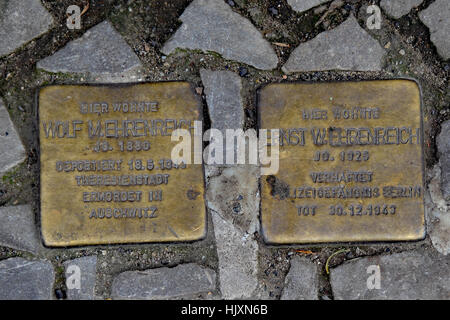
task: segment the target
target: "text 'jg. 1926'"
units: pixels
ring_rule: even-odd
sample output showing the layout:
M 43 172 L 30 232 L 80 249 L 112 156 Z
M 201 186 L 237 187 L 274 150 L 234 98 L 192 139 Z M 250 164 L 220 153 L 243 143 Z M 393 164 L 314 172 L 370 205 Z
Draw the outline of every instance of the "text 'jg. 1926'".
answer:
M 277 244 L 300 243 L 378 241 L 418 240 L 424 237 L 424 203 L 422 144 L 422 128 L 420 90 L 415 82 L 407 80 L 372 81 L 310 84 L 275 84 L 264 87 L 259 93 L 259 124 L 263 129 L 280 128 L 280 168 L 278 174 L 261 178 L 261 197 L 262 231 L 266 242 Z

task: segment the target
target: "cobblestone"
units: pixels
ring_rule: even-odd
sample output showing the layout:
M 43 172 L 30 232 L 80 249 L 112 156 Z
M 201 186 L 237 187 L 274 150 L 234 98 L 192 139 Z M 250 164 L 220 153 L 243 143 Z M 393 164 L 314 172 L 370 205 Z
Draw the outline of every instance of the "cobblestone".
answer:
M 55 276 L 52 265 L 46 261 L 29 261 L 22 258 L 11 258 L 6 260 L 0 261 L 0 299 L 5 300 L 49 300 L 53 298 L 52 291 Z
M 20 163 L 24 161 L 25 157 L 25 150 L 20 138 L 11 120 L 8 112 L 4 104 L 2 99 L 0 98 L 0 166 L 0 174 L 1 174 L 11 169 Z
M 11 53 L 24 44 L 43 34 L 49 30 L 53 23 L 53 18 L 42 5 L 39 0 L 26 0 L 16 1 L 0 0 L 0 57 Z
M 161 268 L 150 269 L 143 271 L 129 271 L 119 274 L 114 280 L 112 287 L 112 295 L 114 299 L 144 299 L 148 300 L 165 299 L 188 297 L 210 292 L 215 290 L 216 275 L 214 271 L 210 269 L 202 267 L 193 263 L 175 266 L 174 268 L 169 268 L 165 267 Z
M 20 205 L 16 206 L 0 207 L 0 245 L 5 246 L 19 250 L 35 253 L 39 250 L 40 242 L 33 212 L 29 205 Z
M 108 21 L 104 21 L 85 32 L 82 37 L 69 43 L 63 48 L 51 56 L 42 60 L 37 63 L 37 68 L 54 73 L 86 73 L 101 81 L 110 80 L 115 80 L 130 81 L 136 78 L 142 65 L 140 61 L 134 52 L 120 35 Z
M 87 256 L 64 262 L 65 270 L 66 280 L 70 281 L 71 277 L 78 275 L 78 270 L 80 277 L 79 288 L 74 287 L 68 288 L 67 293 L 67 298 L 70 300 L 93 300 L 95 297 L 96 273 L 97 265 L 97 256 Z
M 331 270 L 330 279 L 333 292 L 334 298 L 338 300 L 345 299 L 361 299 L 365 300 L 376 299 L 439 299 L 448 300 L 450 297 L 450 257 L 446 257 L 442 255 L 433 255 L 423 252 L 404 252 L 390 255 L 378 256 L 355 259 L 345 263 Z M 379 266 L 380 272 L 380 289 L 369 289 L 367 284 L 372 273 L 368 273 L 368 266 Z
M 232 11 L 229 5 L 221 0 L 194 0 L 181 16 L 182 25 L 172 37 L 164 46 L 162 50 L 163 54 L 171 54 L 176 48 L 195 49 L 199 49 L 205 52 L 212 51 L 219 53 L 226 59 L 234 60 L 251 65 L 258 69 L 267 70 L 274 69 L 277 65 L 278 59 L 273 49 L 267 41 L 263 38 L 261 34 L 247 19 Z
M 431 40 L 436 47 L 439 54 L 442 58 L 446 60 L 450 58 L 450 39 L 448 35 L 450 28 L 450 2 L 446 0 L 436 0 L 426 9 L 419 13 L 420 20 L 427 26 L 430 32 L 430 36 Z
M 373 39 L 365 30 L 361 28 L 354 16 L 350 16 L 349 18 L 335 29 L 321 33 L 315 38 L 307 42 L 300 44 L 292 53 L 282 70 L 287 73 L 309 71 L 338 70 L 369 71 L 377 71 L 382 69 L 382 62 L 385 51 L 380 45 L 377 40 Z

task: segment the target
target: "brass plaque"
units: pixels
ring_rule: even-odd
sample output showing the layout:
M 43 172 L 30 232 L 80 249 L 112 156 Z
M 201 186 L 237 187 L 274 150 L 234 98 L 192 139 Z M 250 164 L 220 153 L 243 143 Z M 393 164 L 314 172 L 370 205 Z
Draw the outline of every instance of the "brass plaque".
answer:
M 176 163 L 171 160 L 171 150 L 177 142 L 171 142 L 171 134 L 176 127 L 193 131 L 195 120 L 201 120 L 202 115 L 201 106 L 189 84 L 184 82 L 168 82 L 113 86 L 86 86 L 70 85 L 45 87 L 39 91 L 39 122 L 41 181 L 41 215 L 42 233 L 46 246 L 64 246 L 98 244 L 183 241 L 198 240 L 206 234 L 206 215 L 204 203 L 204 182 L 202 166 L 197 164 Z
M 422 129 L 420 91 L 416 83 L 408 80 L 374 81 L 312 84 L 308 83 L 274 84 L 265 87 L 259 91 L 259 118 L 261 129 L 280 129 L 279 147 L 280 155 L 278 174 L 261 177 L 261 215 L 264 238 L 269 243 L 280 244 L 299 243 L 381 241 L 415 240 L 423 238 L 425 231 L 424 224 L 422 138 Z

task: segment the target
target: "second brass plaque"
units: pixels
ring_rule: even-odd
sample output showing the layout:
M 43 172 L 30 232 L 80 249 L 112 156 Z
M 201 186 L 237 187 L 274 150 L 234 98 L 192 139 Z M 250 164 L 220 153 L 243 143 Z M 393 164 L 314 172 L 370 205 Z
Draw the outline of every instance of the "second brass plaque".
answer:
M 190 241 L 202 238 L 206 228 L 206 216 L 204 202 L 204 183 L 202 166 L 197 164 L 174 163 L 171 159 L 171 151 L 176 142 L 171 142 L 171 133 L 177 128 L 192 130 L 195 120 L 201 120 L 201 105 L 189 84 L 182 82 L 110 86 L 51 86 L 41 89 L 39 96 L 39 114 L 41 181 L 41 220 L 43 237 L 46 244 L 52 246 L 64 246 L 94 244 L 181 241 Z
M 266 242 L 278 244 L 300 243 L 417 240 L 424 237 L 423 171 L 422 154 L 422 132 L 420 98 L 420 90 L 415 82 L 407 80 L 375 81 L 308 84 L 275 84 L 264 87 L 259 94 L 259 118 L 261 129 L 280 129 L 280 154 L 279 173 L 261 178 L 261 209 L 263 234 Z

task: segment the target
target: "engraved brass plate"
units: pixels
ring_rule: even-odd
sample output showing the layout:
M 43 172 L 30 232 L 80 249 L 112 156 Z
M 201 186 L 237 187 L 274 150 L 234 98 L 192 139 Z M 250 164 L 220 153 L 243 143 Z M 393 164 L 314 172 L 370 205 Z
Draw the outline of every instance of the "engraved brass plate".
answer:
M 182 241 L 198 240 L 204 236 L 206 227 L 206 215 L 204 203 L 204 182 L 202 165 L 171 162 L 171 150 L 176 143 L 170 140 L 174 128 L 193 130 L 195 120 L 202 120 L 201 106 L 188 82 L 168 82 L 113 86 L 84 86 L 70 85 L 45 87 L 39 91 L 39 122 L 41 181 L 41 216 L 42 232 L 45 244 L 51 246 L 66 246 L 96 244 Z
M 280 167 L 277 175 L 261 177 L 261 212 L 263 234 L 266 242 L 276 244 L 299 243 L 378 241 L 416 240 L 424 237 L 423 171 L 422 148 L 422 129 L 420 91 L 416 83 L 408 80 L 375 81 L 307 84 L 300 83 L 268 85 L 259 91 L 259 121 L 262 129 L 280 129 Z

